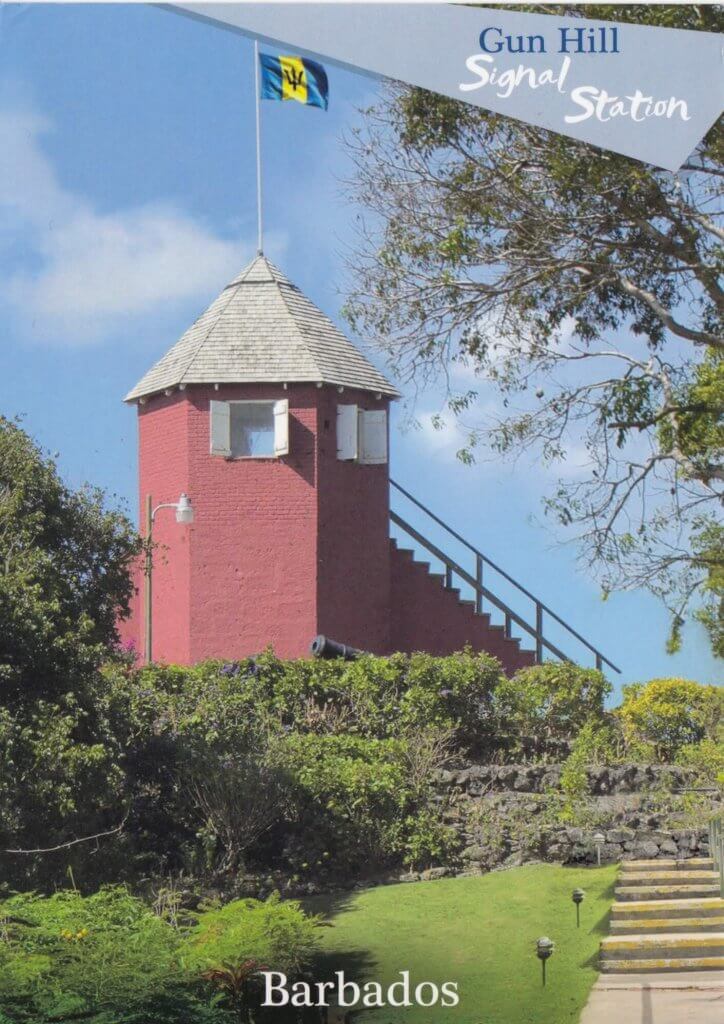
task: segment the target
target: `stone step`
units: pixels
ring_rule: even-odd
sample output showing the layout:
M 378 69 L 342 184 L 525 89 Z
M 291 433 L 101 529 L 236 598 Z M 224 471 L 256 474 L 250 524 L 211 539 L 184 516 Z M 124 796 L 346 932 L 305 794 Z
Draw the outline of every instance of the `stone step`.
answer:
M 685 932 L 687 933 L 639 934 L 624 936 L 609 936 L 601 941 L 600 954 L 601 962 L 608 960 L 625 960 L 720 957 L 724 960 L 724 931 L 709 933 Z
M 661 900 L 644 900 L 636 902 L 632 901 L 614 903 L 611 909 L 611 922 L 622 920 L 633 921 L 642 921 L 661 918 L 664 913 L 668 919 L 697 917 L 702 918 L 724 916 L 724 900 L 717 896 L 713 898 L 687 899 L 667 900 L 664 906 Z
M 713 884 L 700 883 L 692 885 L 671 885 L 621 886 L 617 885 L 615 891 L 616 901 L 668 900 L 707 897 L 717 897 L 720 893 L 720 886 L 718 881 Z
M 623 861 L 621 865 L 621 875 L 633 872 L 666 872 L 684 870 L 715 870 L 714 860 L 710 858 L 698 858 L 676 859 L 663 858 L 654 860 Z
M 718 872 L 707 870 L 681 870 L 683 871 L 635 872 L 621 872 L 617 880 L 617 886 L 639 886 L 669 884 L 679 885 L 684 884 L 716 884 L 719 880 Z
M 724 957 L 714 956 L 715 957 L 688 958 L 660 958 L 629 960 L 607 960 L 600 963 L 602 973 L 610 974 L 617 973 L 659 973 L 697 971 L 719 971 L 724 969 Z
M 654 935 L 696 932 L 724 932 L 724 915 L 719 914 L 706 917 L 668 917 L 658 918 L 654 917 L 632 920 L 628 919 L 611 919 L 610 928 L 612 935 L 627 935 L 650 934 Z M 659 913 L 663 912 L 664 907 L 659 906 Z

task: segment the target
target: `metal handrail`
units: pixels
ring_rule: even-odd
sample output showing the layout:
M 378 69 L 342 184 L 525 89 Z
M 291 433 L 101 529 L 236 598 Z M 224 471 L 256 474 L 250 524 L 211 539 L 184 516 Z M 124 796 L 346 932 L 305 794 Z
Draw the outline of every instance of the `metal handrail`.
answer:
M 483 597 L 505 613 L 505 635 L 510 637 L 511 622 L 515 622 L 536 640 L 536 662 L 542 661 L 544 647 L 563 661 L 571 660 L 543 635 L 543 615 L 547 614 L 595 655 L 596 669 L 601 669 L 604 663 L 617 673 L 621 671 L 616 665 L 544 603 L 466 539 L 446 523 L 402 486 L 390 479 L 390 484 L 449 534 L 476 556 L 476 575 L 472 576 L 395 513 L 390 510 L 390 519 L 445 564 L 446 586 L 451 587 L 453 572 L 472 587 L 476 596 L 476 612 L 481 613 Z M 483 585 L 483 568 L 485 564 L 510 583 L 525 596 L 534 602 L 536 615 L 536 625 L 532 626 L 510 608 Z

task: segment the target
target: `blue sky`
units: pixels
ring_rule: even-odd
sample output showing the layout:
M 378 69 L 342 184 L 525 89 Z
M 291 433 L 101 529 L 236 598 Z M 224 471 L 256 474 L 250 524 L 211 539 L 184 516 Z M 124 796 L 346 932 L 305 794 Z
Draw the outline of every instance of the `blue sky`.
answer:
M 255 177 L 252 43 L 240 36 L 150 6 L 0 6 L 0 412 L 24 416 L 27 429 L 46 447 L 55 452 L 68 482 L 100 484 L 136 509 L 136 412 L 122 405 L 122 395 L 182 332 L 255 251 Z M 429 425 L 442 400 L 434 390 L 418 398 L 415 413 L 420 429 L 405 427 L 410 408 L 398 407 L 392 433 L 391 474 L 547 603 L 623 668 L 615 683 L 675 674 L 714 682 L 718 673 L 698 626 L 687 628 L 683 652 L 672 658 L 663 653 L 668 619 L 661 607 L 644 593 L 616 595 L 603 604 L 596 582 L 583 575 L 574 554 L 542 520 L 540 497 L 555 478 L 535 464 L 488 462 L 469 469 L 457 461 L 454 428 L 437 433 Z M 353 228 L 355 214 L 339 183 L 349 168 L 338 139 L 360 118 L 357 109 L 373 99 L 377 87 L 372 79 L 330 67 L 329 113 L 290 104 L 263 104 L 265 251 L 303 291 L 336 320 L 343 301 L 344 275 L 341 256 Z

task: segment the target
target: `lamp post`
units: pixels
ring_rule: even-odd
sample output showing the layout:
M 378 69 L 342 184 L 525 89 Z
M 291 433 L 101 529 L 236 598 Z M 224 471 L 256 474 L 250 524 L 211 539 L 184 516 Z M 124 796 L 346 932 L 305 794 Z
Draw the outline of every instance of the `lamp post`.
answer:
M 545 936 L 538 939 L 536 945 L 536 953 L 541 962 L 542 968 L 542 985 L 546 986 L 546 961 L 554 953 L 554 942 L 549 938 Z
M 162 509 L 171 508 L 175 510 L 177 524 L 191 525 L 194 520 L 194 512 L 189 496 L 182 492 L 177 503 L 161 503 L 154 507 L 150 493 L 146 498 L 145 589 L 145 662 L 150 665 L 152 658 L 152 601 L 153 591 L 152 587 L 153 565 L 152 555 L 153 537 L 153 527 L 157 513 Z
M 585 897 L 585 892 L 579 888 L 575 888 L 572 893 L 572 900 L 576 907 L 577 927 L 580 927 L 580 905 L 583 901 Z
M 601 849 L 605 841 L 605 836 L 600 832 L 598 832 L 593 835 L 593 842 L 595 845 L 597 857 L 597 866 L 600 867 L 601 865 Z

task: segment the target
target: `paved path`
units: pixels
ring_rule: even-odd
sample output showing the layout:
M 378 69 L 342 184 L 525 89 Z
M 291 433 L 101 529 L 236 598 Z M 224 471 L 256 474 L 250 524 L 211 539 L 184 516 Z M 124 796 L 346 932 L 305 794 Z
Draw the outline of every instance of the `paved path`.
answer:
M 581 1018 L 580 1024 L 722 1024 L 724 1020 L 724 971 L 708 971 L 677 974 L 602 975 L 595 984 Z

